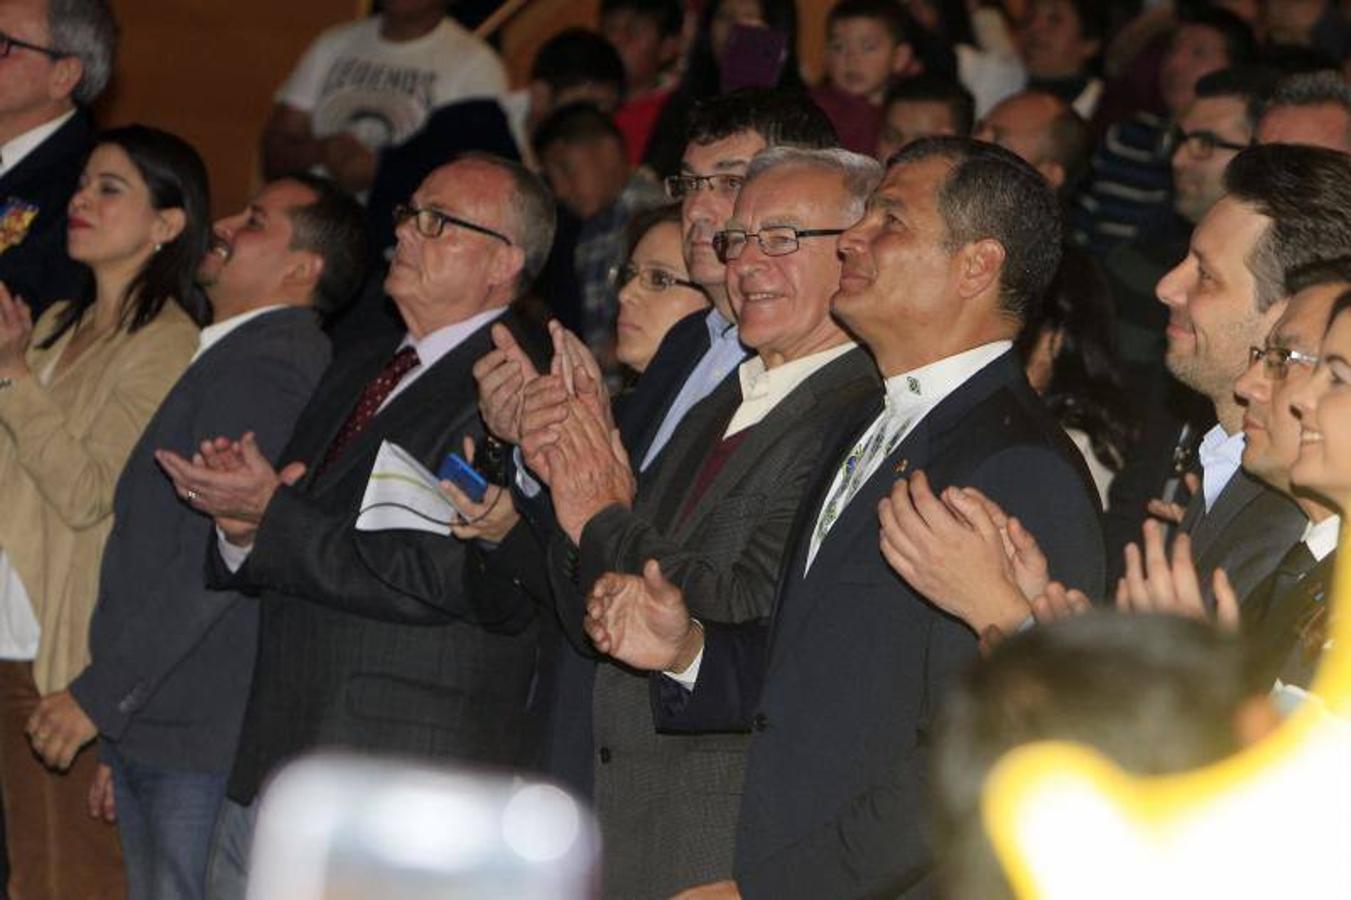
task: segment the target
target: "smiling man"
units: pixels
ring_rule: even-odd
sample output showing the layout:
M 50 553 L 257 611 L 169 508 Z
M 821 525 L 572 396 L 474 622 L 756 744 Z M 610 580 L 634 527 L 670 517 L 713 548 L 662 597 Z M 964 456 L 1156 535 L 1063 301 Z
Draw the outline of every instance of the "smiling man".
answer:
M 357 532 L 353 527 L 377 451 L 384 440 L 396 443 L 433 471 L 467 436 L 482 441 L 470 366 L 490 348 L 489 323 L 522 329 L 507 305 L 527 287 L 544 262 L 553 235 L 554 203 L 538 178 L 513 162 L 472 154 L 434 170 L 401 210 L 397 249 L 384 285 L 407 325 L 406 335 L 352 352 L 329 369 L 279 459 L 289 464 L 276 472 L 246 435 L 229 453 L 209 454 L 204 466 L 167 451 L 157 454 L 186 502 L 214 517 L 222 538 L 210 559 L 215 584 L 257 592 L 261 599 L 257 662 L 213 855 L 211 896 L 242 897 L 254 798 L 265 778 L 299 753 L 331 746 L 504 765 L 516 764 L 525 742 L 527 705 L 537 652 L 533 602 L 510 582 L 480 590 L 462 544 L 439 535 L 406 531 Z
M 559 617 L 581 653 L 594 653 L 581 629 L 586 591 L 604 571 L 641 572 L 646 560 L 656 559 L 665 575 L 681 585 L 695 614 L 733 623 L 768 616 L 792 526 L 819 456 L 858 423 L 840 414 L 880 391 L 872 363 L 831 317 L 830 301 L 840 279 L 836 238 L 862 215 L 865 199 L 882 174 L 880 165 L 868 157 L 837 149 L 807 150 L 779 147 L 753 157 L 726 227 L 712 235 L 743 342 L 756 351 L 737 373 L 691 411 L 665 451 L 660 469 L 638 490 L 595 491 L 597 483 L 629 488 L 628 466 L 581 403 L 574 403 L 558 444 L 530 463 L 549 483 L 558 521 L 568 539 L 552 546 Z M 604 896 L 624 899 L 663 898 L 693 885 L 730 877 L 739 792 L 748 740 L 744 735 L 714 735 L 693 739 L 655 734 L 647 679 L 608 661 L 597 668 L 593 701 L 595 803 L 606 847 Z

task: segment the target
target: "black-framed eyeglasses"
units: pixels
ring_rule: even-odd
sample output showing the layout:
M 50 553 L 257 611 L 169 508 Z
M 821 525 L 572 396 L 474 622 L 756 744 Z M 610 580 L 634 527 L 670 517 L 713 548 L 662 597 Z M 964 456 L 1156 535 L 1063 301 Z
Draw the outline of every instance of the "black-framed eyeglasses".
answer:
M 446 225 L 452 225 L 498 239 L 509 246 L 513 244 L 512 240 L 504 234 L 489 228 L 431 208 L 421 208 L 406 204 L 400 204 L 393 209 L 393 216 L 396 227 L 411 219 L 417 232 L 425 238 L 436 238 L 441 236 Z
M 1262 348 L 1254 346 L 1249 349 L 1250 365 L 1262 361 L 1264 374 L 1273 381 L 1285 380 L 1291 363 L 1298 363 L 1312 367 L 1318 364 L 1320 357 L 1284 347 L 1270 347 Z
M 40 46 L 11 36 L 4 32 L 0 32 L 0 58 L 7 57 L 13 48 L 17 47 L 43 54 L 54 60 L 65 58 L 68 54 L 50 47 Z
M 1197 160 L 1205 160 L 1212 156 L 1216 149 L 1239 151 L 1246 149 L 1251 144 L 1234 142 L 1223 139 L 1211 131 L 1201 130 L 1190 132 L 1175 127 L 1171 136 L 1171 145 L 1173 149 L 1184 148 Z
M 660 292 L 679 286 L 689 288 L 703 292 L 702 286 L 687 279 L 682 279 L 663 269 L 652 267 L 640 267 L 630 262 L 613 268 L 609 272 L 611 283 L 615 289 L 622 288 L 636 278 L 641 286 L 649 291 Z
M 702 175 L 681 174 L 666 177 L 663 182 L 668 198 L 675 201 L 681 200 L 686 196 L 694 193 L 704 187 L 711 188 L 715 193 L 725 197 L 735 198 L 745 180 L 745 176 L 741 174 L 726 174 Z
M 845 229 L 798 229 L 791 226 L 769 226 L 757 232 L 749 232 L 743 229 L 726 229 L 715 234 L 712 239 L 713 249 L 723 263 L 739 258 L 752 238 L 757 242 L 762 252 L 768 256 L 782 256 L 792 254 L 799 249 L 801 239 L 822 236 L 836 236 L 844 233 Z

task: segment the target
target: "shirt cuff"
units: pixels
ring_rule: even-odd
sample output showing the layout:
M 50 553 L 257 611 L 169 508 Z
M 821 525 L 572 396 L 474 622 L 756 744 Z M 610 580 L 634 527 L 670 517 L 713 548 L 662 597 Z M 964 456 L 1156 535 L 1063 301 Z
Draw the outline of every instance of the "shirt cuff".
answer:
M 680 672 L 665 671 L 661 674 L 675 681 L 689 692 L 694 690 L 704 654 L 704 647 L 699 652 L 689 666 Z M 702 624 L 696 620 L 692 620 L 702 632 Z
M 243 547 L 235 545 L 229 541 L 219 527 L 216 528 L 218 548 L 221 558 L 227 568 L 232 574 L 237 573 L 249 556 L 253 548 L 253 543 Z
M 527 467 L 523 460 L 523 456 L 519 447 L 514 447 L 513 452 L 513 458 L 515 465 L 515 480 L 516 486 L 525 497 L 532 499 L 538 496 L 542 490 L 542 485 L 529 474 Z

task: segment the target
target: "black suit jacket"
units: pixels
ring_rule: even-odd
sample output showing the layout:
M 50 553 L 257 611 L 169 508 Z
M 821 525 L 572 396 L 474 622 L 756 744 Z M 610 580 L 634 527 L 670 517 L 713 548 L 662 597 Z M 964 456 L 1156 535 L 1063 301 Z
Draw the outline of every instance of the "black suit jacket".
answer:
M 53 301 L 71 299 L 79 293 L 87 275 L 85 268 L 69 259 L 66 248 L 67 206 L 73 194 L 92 143 L 92 128 L 88 113 L 78 109 L 72 117 L 13 168 L 0 177 L 0 215 L 14 199 L 37 207 L 37 213 L 20 242 L 0 251 L 0 279 L 13 295 L 21 296 L 31 306 L 34 321 Z
M 91 663 L 70 687 L 83 708 L 125 757 L 162 767 L 225 773 L 232 763 L 252 672 L 257 633 L 257 602 L 250 597 L 206 588 L 201 550 L 214 532 L 211 521 L 180 501 L 152 454 L 166 448 L 190 457 L 202 440 L 254 431 L 268 458 L 275 461 L 329 361 L 329 345 L 312 310 L 284 309 L 264 313 L 222 338 L 184 372 L 147 426 L 119 480 L 114 500 L 114 527 L 103 556 L 98 602 L 90 628 Z
M 631 391 L 617 398 L 615 405 L 616 425 L 634 466 L 639 466 L 650 448 L 673 402 L 699 361 L 711 346 L 707 321 L 710 310 L 700 310 L 681 319 L 666 334 L 649 364 Z
M 506 765 L 518 762 L 529 725 L 530 688 L 535 671 L 538 627 L 531 597 L 511 580 L 492 582 L 456 539 L 415 531 L 357 532 L 354 525 L 378 446 L 386 439 L 400 445 L 434 472 L 447 452 L 459 449 L 466 434 L 482 440 L 471 366 L 493 346 L 486 325 L 438 361 L 386 406 L 333 464 L 317 475 L 318 464 L 363 390 L 393 354 L 398 341 L 387 341 L 335 362 L 321 383 L 281 459 L 308 463 L 308 475 L 293 488 L 279 488 L 264 515 L 253 550 L 237 575 L 231 579 L 217 553 L 210 554 L 216 578 L 260 592 L 262 610 L 257 663 L 229 793 L 240 802 L 250 802 L 265 777 L 293 756 L 322 747 L 344 747 Z M 501 317 L 528 349 L 544 346 L 538 335 L 525 332 L 513 312 Z
M 1327 626 L 1337 553 L 1333 552 L 1317 563 L 1303 577 L 1292 578 L 1278 570 L 1267 577 L 1243 604 L 1243 633 L 1249 645 L 1255 691 L 1267 691 L 1276 679 L 1307 689 L 1312 683 L 1327 635 Z
M 1195 566 L 1206 603 L 1213 604 L 1213 570 L 1223 567 L 1238 597 L 1247 598 L 1298 540 L 1307 522 L 1307 517 L 1291 499 L 1239 469 L 1226 484 L 1209 511 L 1205 510 L 1204 490 L 1193 497 L 1180 528 L 1191 537 Z
M 746 727 L 754 730 L 738 826 L 735 877 L 745 898 L 840 898 L 891 895 L 924 888 L 930 865 L 923 829 L 930 732 L 947 687 L 977 656 L 977 638 L 965 625 L 933 607 L 888 568 L 878 548 L 877 504 L 900 475 L 923 468 L 937 490 L 949 485 L 976 486 L 1025 523 L 1048 553 L 1054 578 L 1099 589 L 1104 565 L 1095 491 L 1078 453 L 1029 387 L 1015 356 L 1007 352 L 971 377 L 918 423 L 846 507 L 822 543 L 810 570 L 803 574 L 811 534 L 838 466 L 859 435 L 854 433 L 826 458 L 796 526 L 796 551 L 787 557 L 773 621 L 735 625 L 707 622 L 704 657 L 694 692 L 686 692 L 665 676 L 651 677 L 657 727 L 677 732 Z M 860 420 L 869 423 L 880 409 L 874 405 Z

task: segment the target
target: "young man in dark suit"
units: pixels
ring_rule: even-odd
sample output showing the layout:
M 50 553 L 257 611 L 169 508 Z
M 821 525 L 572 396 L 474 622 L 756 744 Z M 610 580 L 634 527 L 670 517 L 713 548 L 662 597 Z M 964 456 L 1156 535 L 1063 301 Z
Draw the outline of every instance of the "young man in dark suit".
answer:
M 0 282 L 31 306 L 35 319 L 52 301 L 72 298 L 78 291 L 83 270 L 71 261 L 66 250 L 66 209 L 91 146 L 92 128 L 87 108 L 101 94 L 110 76 L 116 43 L 116 26 L 105 0 L 5 0 L 0 9 L 0 125 Z
M 38 731 L 67 737 L 47 740 L 40 748 L 50 765 L 98 733 L 103 761 L 94 789 L 104 815 L 118 822 L 132 896 L 204 897 L 207 851 L 236 746 L 252 673 L 258 623 L 257 600 L 236 592 L 207 589 L 201 551 L 214 534 L 211 520 L 180 500 L 154 458 L 157 448 L 172 448 L 190 457 L 202 441 L 250 430 L 269 459 L 276 459 L 330 359 L 318 314 L 341 305 L 361 281 L 362 213 L 355 201 L 327 181 L 301 175 L 267 185 L 242 213 L 220 220 L 198 276 L 212 305 L 214 323 L 203 330 L 199 352 L 149 423 L 120 478 L 114 502 L 116 524 L 106 547 L 90 642 L 92 661 L 67 690 L 45 698 L 37 711 Z
M 1093 489 L 1078 454 L 1031 390 L 1011 346 L 1027 307 L 1048 284 L 1058 264 L 1060 220 L 1053 192 L 1035 170 L 1005 150 L 961 138 L 933 138 L 915 142 L 896 156 L 861 221 L 839 238 L 843 264 L 834 312 L 871 351 L 886 381 L 886 401 L 858 411 L 864 428 L 850 432 L 824 460 L 798 519 L 772 619 L 738 625 L 692 620 L 679 590 L 650 565 L 642 577 L 607 575 L 594 589 L 587 627 L 598 648 L 637 668 L 667 672 L 652 678 L 654 713 L 659 730 L 694 733 L 742 729 L 753 731 L 738 829 L 734 880 L 701 887 L 690 896 L 803 898 L 890 895 L 925 891 L 931 866 L 922 833 L 929 733 L 946 689 L 978 653 L 975 632 L 940 612 L 890 570 L 879 549 L 877 506 L 899 480 L 922 468 L 935 486 L 975 486 L 1040 534 L 1052 571 L 1096 585 L 1102 580 L 1103 556 Z
M 489 325 L 499 321 L 530 341 L 509 304 L 526 289 L 546 257 L 553 233 L 554 203 L 538 178 L 513 162 L 470 154 L 437 169 L 423 182 L 402 211 L 396 251 L 385 284 L 408 329 L 405 336 L 353 352 L 330 368 L 301 417 L 278 472 L 245 441 L 214 468 L 161 454 L 182 497 L 215 517 L 224 538 L 209 560 L 218 582 L 260 592 L 262 615 L 253 686 L 216 841 L 210 877 L 213 897 L 241 894 L 254 801 L 263 780 L 295 756 L 326 746 L 505 765 L 516 763 L 522 753 L 539 636 L 533 600 L 509 580 L 483 589 L 461 543 L 439 535 L 407 530 L 360 532 L 353 526 L 381 442 L 395 442 L 432 471 L 468 437 L 483 440 L 470 367 L 491 348 Z

